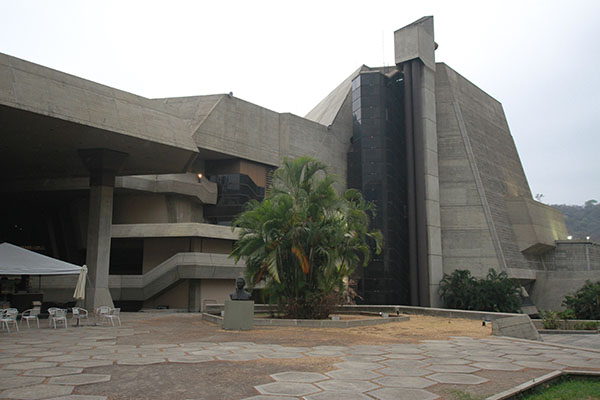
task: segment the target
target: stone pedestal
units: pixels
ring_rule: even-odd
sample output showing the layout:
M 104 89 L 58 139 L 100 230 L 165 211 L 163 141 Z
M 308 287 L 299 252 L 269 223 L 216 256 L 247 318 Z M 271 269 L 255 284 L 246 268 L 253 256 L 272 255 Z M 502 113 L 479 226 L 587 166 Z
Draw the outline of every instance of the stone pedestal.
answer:
M 248 330 L 253 329 L 254 321 L 254 301 L 236 300 L 226 300 L 224 306 L 224 314 L 223 329 L 232 330 Z

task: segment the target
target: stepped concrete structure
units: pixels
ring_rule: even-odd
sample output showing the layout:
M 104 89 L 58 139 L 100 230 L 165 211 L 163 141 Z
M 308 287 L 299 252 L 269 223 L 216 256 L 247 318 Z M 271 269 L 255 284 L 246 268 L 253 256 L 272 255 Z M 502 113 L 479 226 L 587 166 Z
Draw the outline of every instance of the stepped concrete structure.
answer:
M 223 303 L 244 270 L 243 263 L 236 264 L 228 257 L 238 233 L 229 226 L 248 200 L 265 198 L 273 173 L 285 157 L 311 156 L 328 164 L 331 172 L 340 177 L 336 189 L 357 188 L 379 208 L 373 225 L 384 233 L 386 251 L 358 273 L 359 291 L 366 303 L 441 306 L 437 288 L 443 276 L 457 269 L 469 269 L 476 277 L 484 277 L 491 268 L 520 280 L 535 305 L 541 309 L 558 308 L 563 295 L 580 287 L 586 279 L 600 279 L 600 252 L 596 243 L 570 241 L 560 212 L 533 199 L 501 104 L 444 63 L 436 62 L 433 17 L 425 17 L 395 32 L 395 65 L 391 67 L 360 66 L 304 117 L 275 112 L 226 94 L 150 100 L 0 53 L 0 204 L 6 215 L 0 223 L 0 240 L 11 242 L 70 262 L 88 265 L 90 278 L 86 307 L 117 304 L 126 309 L 166 307 L 199 312 L 212 303 Z M 45 302 L 70 302 L 76 278 L 32 277 L 28 283 L 30 290 L 43 291 Z

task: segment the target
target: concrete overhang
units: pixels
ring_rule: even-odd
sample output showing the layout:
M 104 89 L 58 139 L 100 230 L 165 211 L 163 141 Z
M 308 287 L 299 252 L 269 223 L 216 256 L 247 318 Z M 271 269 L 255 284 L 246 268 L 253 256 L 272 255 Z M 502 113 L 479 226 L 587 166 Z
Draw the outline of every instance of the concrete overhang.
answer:
M 89 176 L 78 154 L 78 150 L 102 148 L 123 152 L 129 155 L 118 175 L 135 175 L 185 172 L 199 151 L 192 138 L 192 129 L 189 123 L 166 104 L 137 96 L 0 53 L 0 131 L 2 138 L 0 145 L 0 178 L 4 180 L 20 179 Z
M 112 225 L 111 238 L 143 238 L 166 237 L 200 237 L 233 240 L 239 239 L 240 228 L 233 229 L 229 226 L 224 226 L 201 223 L 153 223 L 151 224 L 118 224 Z
M 216 204 L 218 193 L 217 184 L 206 179 L 199 182 L 196 173 L 180 174 L 149 175 L 135 176 L 125 176 L 117 177 L 115 181 L 115 189 L 117 193 L 141 191 L 155 193 L 170 193 L 190 196 L 199 200 L 204 204 Z M 3 182 L 0 188 L 0 193 L 21 192 L 86 191 L 90 189 L 90 179 L 86 177 L 78 178 L 57 178 L 33 179 Z
M 435 71 L 435 58 L 434 53 L 437 46 L 434 41 L 433 16 L 426 16 L 394 32 L 395 64 L 398 65 L 414 59 L 419 59 L 429 68 Z
M 567 237 L 567 231 L 563 216 L 560 211 L 542 203 L 527 198 L 519 197 L 506 199 L 506 203 L 508 214 L 512 228 L 516 236 L 520 251 L 527 254 L 541 254 L 555 247 L 555 241 Z
M 532 281 L 536 280 L 538 271 L 529 269 L 507 268 L 506 271 L 509 277 L 514 279 L 518 279 L 518 280 L 527 282 L 528 281 Z

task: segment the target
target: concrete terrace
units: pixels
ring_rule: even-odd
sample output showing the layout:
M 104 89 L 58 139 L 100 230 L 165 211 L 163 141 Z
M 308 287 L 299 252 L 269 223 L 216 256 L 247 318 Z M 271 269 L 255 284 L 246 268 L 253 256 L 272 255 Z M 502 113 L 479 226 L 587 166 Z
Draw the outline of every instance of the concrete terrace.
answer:
M 125 313 L 122 327 L 89 326 L 56 330 L 47 328 L 46 320 L 41 320 L 41 329 L 23 327 L 20 332 L 0 334 L 0 397 L 4 399 L 69 399 L 89 400 L 112 399 L 243 399 L 247 400 L 318 399 L 452 399 L 464 392 L 481 397 L 492 395 L 556 370 L 600 370 L 600 335 L 577 335 L 577 347 L 547 342 L 543 343 L 487 336 L 477 338 L 464 336 L 432 340 L 423 332 L 423 340 L 408 342 L 401 336 L 374 341 L 372 336 L 350 336 L 338 329 L 319 330 L 303 328 L 262 328 L 245 332 L 224 331 L 195 314 L 165 314 Z M 568 337 L 553 335 L 551 340 L 570 342 Z

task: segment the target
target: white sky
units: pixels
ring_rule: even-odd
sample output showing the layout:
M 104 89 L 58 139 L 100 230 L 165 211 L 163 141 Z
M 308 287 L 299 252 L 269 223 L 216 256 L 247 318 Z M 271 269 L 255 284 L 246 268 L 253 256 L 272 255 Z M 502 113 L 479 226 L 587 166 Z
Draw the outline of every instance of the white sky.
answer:
M 354 70 L 362 64 L 377 66 L 393 64 L 393 32 L 425 15 L 434 15 L 436 40 L 439 45 L 435 59 L 444 62 L 502 103 L 533 193 L 541 193 L 545 203 L 583 204 L 588 199 L 600 199 L 600 181 L 597 166 L 600 118 L 600 1 L 513 1 L 426 1 L 422 0 L 318 1 L 173 1 L 42 1 L 5 0 L 0 3 L 0 52 L 146 97 L 170 97 L 233 92 L 235 96 L 279 112 L 290 112 L 303 116 Z

